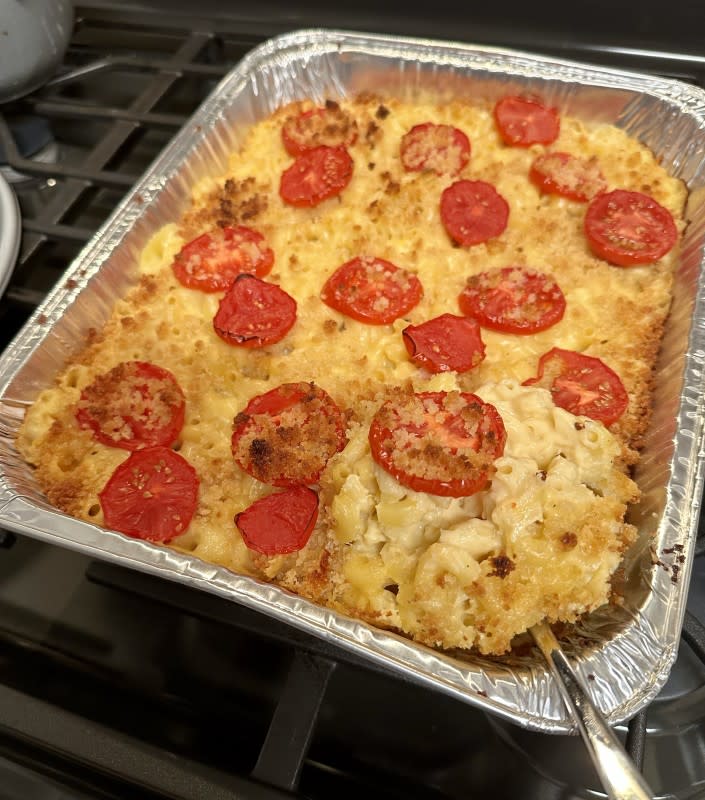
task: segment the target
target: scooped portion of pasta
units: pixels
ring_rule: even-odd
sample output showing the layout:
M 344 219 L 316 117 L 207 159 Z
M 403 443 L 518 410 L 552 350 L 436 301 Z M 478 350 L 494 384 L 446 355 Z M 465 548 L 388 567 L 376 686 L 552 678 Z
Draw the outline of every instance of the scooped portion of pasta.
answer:
M 253 126 L 220 175 L 197 184 L 185 214 L 156 232 L 141 254 L 137 283 L 28 411 L 17 444 L 53 505 L 73 516 L 270 581 L 326 606 L 436 647 L 505 654 L 516 636 L 540 621 L 570 621 L 608 602 L 618 602 L 612 579 L 637 532 L 624 518 L 640 491 L 629 476 L 649 423 L 654 366 L 670 300 L 687 191 L 645 147 L 616 127 L 573 119 L 535 97 L 502 97 L 498 101 L 410 102 L 364 95 L 348 100 L 290 104 Z

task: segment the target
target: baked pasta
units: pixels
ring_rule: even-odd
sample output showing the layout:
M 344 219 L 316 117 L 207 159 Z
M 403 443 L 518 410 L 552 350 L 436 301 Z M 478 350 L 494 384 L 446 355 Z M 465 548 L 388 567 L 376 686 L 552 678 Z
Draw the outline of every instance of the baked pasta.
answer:
M 434 647 L 474 649 L 487 655 L 507 652 L 514 637 L 540 621 L 569 621 L 615 598 L 610 582 L 636 532 L 624 517 L 639 491 L 629 476 L 648 424 L 654 364 L 669 307 L 686 193 L 645 147 L 614 126 L 582 123 L 531 97 L 504 97 L 498 102 L 410 103 L 367 95 L 318 107 L 309 102 L 288 105 L 253 127 L 221 176 L 197 184 L 184 215 L 157 232 L 140 254 L 138 282 L 27 413 L 17 442 L 52 504 L 70 515 L 173 548 L 278 585 L 330 607 Z

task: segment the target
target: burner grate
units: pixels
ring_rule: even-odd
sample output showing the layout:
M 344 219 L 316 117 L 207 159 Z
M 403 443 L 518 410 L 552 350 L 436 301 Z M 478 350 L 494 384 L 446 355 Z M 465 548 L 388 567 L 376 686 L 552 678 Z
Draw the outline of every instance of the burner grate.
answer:
M 6 165 L 30 181 L 16 186 L 23 217 L 23 239 L 19 262 L 0 311 L 1 346 L 7 343 L 23 319 L 38 305 L 69 263 L 151 162 L 220 78 L 261 39 L 241 37 L 225 45 L 213 31 L 190 31 L 183 29 L 166 32 L 127 25 L 119 29 L 79 18 L 77 34 L 67 56 L 64 72 L 35 94 L 0 110 L 0 147 L 5 151 Z M 50 121 L 60 153 L 57 163 L 45 163 L 20 154 L 7 122 L 14 114 L 34 114 Z M 36 285 L 38 274 L 44 275 L 40 286 Z

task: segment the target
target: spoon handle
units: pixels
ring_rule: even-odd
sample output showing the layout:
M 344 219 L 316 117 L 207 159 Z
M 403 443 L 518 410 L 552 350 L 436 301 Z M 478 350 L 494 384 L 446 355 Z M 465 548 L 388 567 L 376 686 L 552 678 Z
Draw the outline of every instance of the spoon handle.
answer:
M 532 628 L 531 633 L 544 655 L 558 684 L 564 702 L 573 715 L 604 788 L 611 800 L 652 800 L 653 794 L 616 736 L 592 701 L 547 624 L 543 623 Z

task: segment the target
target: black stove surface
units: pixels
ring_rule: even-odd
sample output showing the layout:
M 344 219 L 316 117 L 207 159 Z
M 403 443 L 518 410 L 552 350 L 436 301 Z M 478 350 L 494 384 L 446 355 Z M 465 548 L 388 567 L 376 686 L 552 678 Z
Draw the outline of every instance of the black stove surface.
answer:
M 528 733 L 439 694 L 401 680 L 288 627 L 220 599 L 45 544 L 0 533 L 0 698 L 0 800 L 87 798 L 360 798 L 582 798 L 602 796 L 579 739 Z M 230 67 L 261 40 L 290 29 L 320 26 L 426 36 L 505 46 L 672 76 L 705 86 L 705 58 L 698 54 L 697 5 L 684 2 L 678 16 L 643 3 L 639 17 L 595 1 L 574 6 L 567 21 L 556 4 L 504 4 L 501 19 L 491 6 L 459 12 L 445 3 L 434 4 L 432 21 L 391 4 L 382 9 L 364 1 L 351 10 L 317 2 L 288 7 L 263 2 L 247 11 L 213 0 L 154 3 L 95 2 L 78 6 L 76 31 L 63 70 L 49 87 L 0 110 L 0 146 L 23 212 L 23 242 L 18 266 L 0 306 L 0 348 L 4 347 L 135 180 Z M 668 684 L 655 703 L 631 726 L 632 752 L 643 755 L 645 775 L 659 798 L 705 798 L 705 647 L 694 624 Z M 696 617 L 705 618 L 705 558 L 696 559 L 689 606 Z M 6 128 L 34 124 L 38 144 L 13 151 Z M 44 128 L 34 120 L 49 120 L 52 141 L 43 140 Z M 574 12 L 582 10 L 583 23 L 573 32 Z

